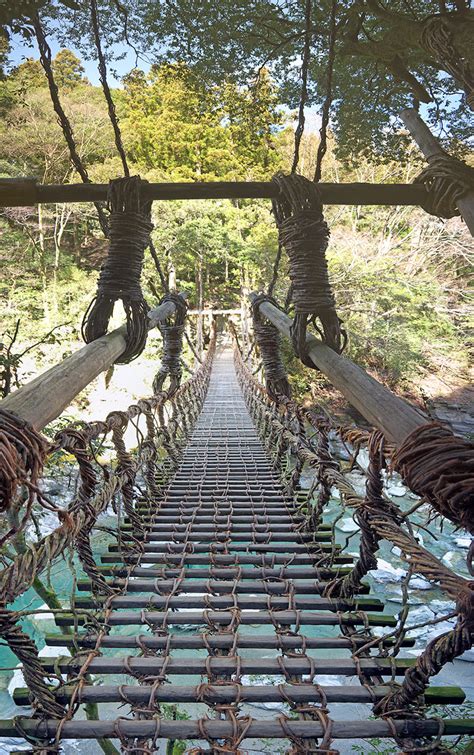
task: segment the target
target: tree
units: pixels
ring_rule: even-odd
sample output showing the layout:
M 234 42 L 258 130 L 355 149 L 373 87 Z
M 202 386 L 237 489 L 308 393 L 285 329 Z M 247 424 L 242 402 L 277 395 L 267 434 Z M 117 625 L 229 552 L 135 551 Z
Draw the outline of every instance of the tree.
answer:
M 72 89 L 81 83 L 85 83 L 84 74 L 85 70 L 80 60 L 71 50 L 64 48 L 58 52 L 52 63 L 55 80 L 59 88 L 68 89 Z
M 440 2 L 436 0 L 396 0 L 384 5 L 378 0 L 336 0 L 337 13 L 332 120 L 338 139 L 339 155 L 348 159 L 367 154 L 402 158 L 405 144 L 399 137 L 400 124 L 393 120 L 399 109 L 421 101 L 427 104 L 430 118 L 459 148 L 468 138 L 474 58 L 472 25 L 473 13 L 464 0 Z M 111 27 L 106 39 L 112 45 L 114 35 L 126 36 L 136 49 L 154 50 L 157 59 L 185 61 L 204 82 L 220 85 L 229 79 L 240 86 L 258 78 L 256 73 L 268 65 L 280 90 L 280 99 L 291 108 L 297 106 L 301 93 L 300 69 L 305 29 L 304 2 L 291 0 L 283 4 L 273 0 L 237 0 L 220 2 L 177 0 L 153 5 L 143 2 L 122 5 L 123 13 L 118 13 L 114 3 L 110 0 L 102 6 L 103 28 Z M 319 107 L 325 99 L 331 11 L 334 0 L 313 1 L 311 20 L 311 48 L 308 106 Z M 80 24 L 76 13 L 72 31 L 85 47 L 88 38 L 86 14 Z M 71 14 L 64 8 L 61 15 L 67 25 Z
M 207 180 L 243 178 L 247 179 L 268 176 L 276 169 L 277 163 L 274 147 L 274 133 L 280 121 L 275 90 L 267 74 L 263 76 L 260 85 L 254 89 L 238 86 L 228 80 L 220 86 L 206 84 L 197 76 L 192 68 L 182 63 L 153 66 L 148 76 L 136 69 L 124 78 L 124 96 L 119 101 L 123 137 L 132 160 L 142 169 L 154 169 L 174 180 Z

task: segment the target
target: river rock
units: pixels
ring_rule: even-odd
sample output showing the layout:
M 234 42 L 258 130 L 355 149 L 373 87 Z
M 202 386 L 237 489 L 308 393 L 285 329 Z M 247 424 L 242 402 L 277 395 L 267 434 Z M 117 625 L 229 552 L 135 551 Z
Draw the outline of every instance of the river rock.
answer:
M 406 576 L 405 570 L 400 568 L 395 567 L 391 564 L 383 559 L 377 559 L 377 569 L 370 572 L 370 573 L 375 580 L 382 583 L 399 582 Z
M 464 549 L 468 549 L 470 547 L 471 543 L 471 538 L 465 537 L 456 537 L 455 540 L 455 544 L 459 547 Z
M 336 526 L 340 531 L 349 533 L 358 531 L 360 529 L 359 525 L 351 518 L 350 517 L 339 520 Z
M 410 579 L 409 586 L 410 588 L 420 590 L 427 590 L 431 589 L 431 583 L 425 579 L 419 576 L 415 576 Z

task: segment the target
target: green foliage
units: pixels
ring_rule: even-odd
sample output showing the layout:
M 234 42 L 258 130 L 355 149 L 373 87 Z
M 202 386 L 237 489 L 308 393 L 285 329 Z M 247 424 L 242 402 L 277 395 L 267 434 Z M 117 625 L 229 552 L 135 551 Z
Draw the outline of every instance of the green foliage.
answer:
M 84 76 L 85 70 L 79 58 L 69 49 L 66 48 L 59 51 L 53 61 L 52 66 L 56 83 L 60 89 L 72 89 L 84 81 Z
M 338 306 L 350 335 L 349 355 L 394 387 L 406 387 L 449 353 L 463 370 L 466 360 L 463 339 L 468 325 L 464 297 L 469 265 L 463 236 L 456 225 L 443 226 L 414 208 L 348 208 L 326 208 L 333 231 L 328 257 Z M 183 63 L 154 66 L 148 75 L 136 68 L 126 77 L 124 89 L 113 92 L 131 168 L 150 181 L 252 179 L 268 179 L 276 169 L 290 167 L 294 130 L 283 127 L 278 95 L 271 78 L 263 70 L 258 89 L 238 86 L 229 74 L 219 83 L 204 83 L 200 70 Z M 71 322 L 60 330 L 61 340 L 38 347 L 37 363 L 45 366 L 67 355 L 78 343 L 78 326 L 95 290 L 97 273 L 107 248 L 90 205 L 59 205 L 5 210 L 0 219 L 0 244 L 5 270 L 3 318 L 7 332 L 21 319 L 22 349 L 55 326 Z M 153 239 L 162 266 L 172 285 L 189 293 L 191 306 L 237 307 L 249 290 L 267 288 L 277 250 L 277 232 L 266 200 L 155 202 Z M 39 63 L 29 58 L 0 83 L 0 169 L 6 176 L 36 175 L 45 182 L 76 181 Z M 53 61 L 61 86 L 61 99 L 73 125 L 78 148 L 92 179 L 103 182 L 122 173 L 102 92 L 84 79 L 82 64 L 66 47 Z M 324 180 L 386 182 L 390 180 L 408 181 L 418 171 L 415 162 L 404 168 L 398 162 L 366 161 L 352 168 L 342 165 L 335 155 L 337 145 L 331 135 L 324 170 Z M 297 394 L 303 397 L 320 377 L 300 365 L 285 347 Z M 301 148 L 301 169 L 310 177 L 314 171 L 316 136 L 304 137 Z M 143 288 L 152 305 L 159 285 L 153 262 L 146 257 Z M 276 295 L 283 303 L 288 286 L 287 263 L 283 255 Z
M 184 63 L 153 66 L 148 76 L 136 69 L 124 78 L 124 95 L 120 100 L 121 119 L 124 140 L 133 161 L 141 169 L 161 171 L 174 180 L 257 179 L 272 173 L 278 166 L 278 159 L 274 151 L 273 131 L 280 120 L 275 91 L 267 75 L 256 90 L 241 88 L 228 81 L 221 86 L 206 86 L 196 76 L 193 70 Z

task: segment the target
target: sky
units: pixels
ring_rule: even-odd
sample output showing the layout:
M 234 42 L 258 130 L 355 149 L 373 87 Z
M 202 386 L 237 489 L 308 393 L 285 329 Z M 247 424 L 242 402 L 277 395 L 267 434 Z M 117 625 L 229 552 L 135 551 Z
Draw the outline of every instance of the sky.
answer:
M 10 64 L 15 67 L 27 58 L 33 58 L 38 59 L 39 55 L 36 45 L 33 43 L 29 46 L 21 35 L 12 35 L 10 42 L 11 44 L 11 51 L 9 57 Z M 109 83 L 114 86 L 121 86 L 121 82 L 120 77 L 128 73 L 131 69 L 135 67 L 136 61 L 134 52 L 125 46 L 120 44 L 115 51 L 121 57 L 123 54 L 125 57 L 114 62 L 113 68 L 117 71 L 118 78 L 114 76 L 112 71 L 109 72 Z M 96 61 L 91 61 L 83 60 L 80 52 L 71 45 L 68 47 L 80 58 L 85 69 L 86 75 L 90 82 L 94 85 L 100 84 Z M 53 37 L 48 37 L 48 42 L 51 48 L 54 57 L 61 48 L 61 47 Z M 138 66 L 143 70 L 147 72 L 151 66 L 141 59 Z
M 112 87 L 122 87 L 121 78 L 137 65 L 135 52 L 121 43 L 113 50 L 119 59 L 114 61 L 113 68 L 108 71 L 108 81 Z M 34 42 L 29 46 L 21 35 L 12 35 L 10 42 L 11 46 L 9 61 L 11 66 L 16 66 L 28 58 L 39 58 L 38 50 Z M 100 86 L 100 81 L 97 66 L 95 60 L 84 60 L 81 54 L 72 44 L 67 47 L 80 58 L 85 70 L 85 75 L 93 85 Z M 321 125 L 321 119 L 318 109 L 307 107 L 305 111 L 306 122 L 305 127 L 306 133 L 317 133 Z M 54 58 L 61 46 L 51 35 L 48 40 Z M 141 59 L 138 63 L 138 67 L 146 72 L 150 69 L 151 64 Z M 290 112 L 286 106 L 281 107 L 286 112 Z M 296 126 L 296 118 L 293 126 Z

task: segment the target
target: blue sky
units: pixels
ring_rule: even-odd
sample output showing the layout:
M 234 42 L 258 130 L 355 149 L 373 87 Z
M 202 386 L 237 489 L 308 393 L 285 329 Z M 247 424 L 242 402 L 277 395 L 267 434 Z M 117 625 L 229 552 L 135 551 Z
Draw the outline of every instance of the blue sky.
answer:
M 118 45 L 114 51 L 121 59 L 114 61 L 112 68 L 108 73 L 108 79 L 111 86 L 121 87 L 121 77 L 130 71 L 136 64 L 136 58 L 135 53 L 124 45 Z M 9 61 L 12 66 L 16 66 L 28 58 L 38 59 L 39 55 L 35 42 L 29 46 L 21 35 L 12 35 L 11 40 L 11 51 L 9 57 Z M 96 62 L 92 60 L 83 60 L 81 53 L 72 45 L 67 46 L 81 59 L 87 77 L 93 85 L 100 85 L 99 77 Z M 318 111 L 313 108 L 306 108 L 305 114 L 306 118 L 305 131 L 309 133 L 318 131 L 321 124 L 321 119 Z M 54 57 L 61 48 L 53 36 L 49 36 L 48 41 Z M 139 60 L 138 67 L 145 71 L 149 70 L 150 64 L 143 60 Z M 113 70 L 117 75 L 115 76 Z
M 21 35 L 13 35 L 11 39 L 11 51 L 8 59 L 13 66 L 17 65 L 26 59 L 32 57 L 36 59 L 39 57 L 37 48 L 35 42 L 30 46 L 25 43 L 25 41 Z M 111 70 L 109 73 L 109 80 L 112 85 L 117 86 L 121 86 L 120 77 L 129 72 L 135 65 L 135 55 L 132 50 L 121 45 L 114 51 L 120 55 L 125 54 L 124 58 L 114 62 L 113 67 L 118 72 L 118 79 L 113 74 Z M 89 61 L 83 60 L 80 52 L 72 46 L 68 47 L 81 59 L 86 72 L 87 78 L 95 85 L 100 84 L 97 68 L 95 61 Z M 61 48 L 53 37 L 48 37 L 48 41 L 54 57 Z M 139 63 L 139 67 L 146 71 L 151 66 L 142 60 Z

